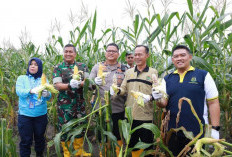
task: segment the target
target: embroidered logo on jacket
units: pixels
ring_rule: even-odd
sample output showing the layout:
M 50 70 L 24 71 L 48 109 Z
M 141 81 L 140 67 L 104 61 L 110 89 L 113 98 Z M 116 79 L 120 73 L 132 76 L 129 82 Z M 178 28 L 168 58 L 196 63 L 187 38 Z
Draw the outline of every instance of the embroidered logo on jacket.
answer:
M 190 82 L 188 83 L 198 84 L 196 77 L 192 77 Z
M 148 75 L 146 78 L 147 81 L 150 81 L 151 79 L 150 75 L 149 77 Z

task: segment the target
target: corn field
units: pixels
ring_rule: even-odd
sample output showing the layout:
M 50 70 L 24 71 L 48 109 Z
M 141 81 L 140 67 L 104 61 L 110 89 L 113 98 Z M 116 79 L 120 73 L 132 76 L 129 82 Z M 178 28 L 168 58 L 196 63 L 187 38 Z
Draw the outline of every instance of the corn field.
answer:
M 96 10 L 93 16 L 84 21 L 68 32 L 69 36 L 69 42 L 77 47 L 78 54 L 76 60 L 85 63 L 90 70 L 97 62 L 104 61 L 105 57 L 104 55 L 107 44 L 113 42 L 119 45 L 120 53 L 119 62 L 125 63 L 125 58 L 126 52 L 133 51 L 134 47 L 139 44 L 143 44 L 148 45 L 150 56 L 147 63 L 148 65 L 157 69 L 161 78 L 166 74 L 174 70 L 174 65 L 170 62 L 172 47 L 178 44 L 184 44 L 188 46 L 193 53 L 192 66 L 206 70 L 211 74 L 215 81 L 219 92 L 219 96 L 221 111 L 221 137 L 226 141 L 216 141 L 229 147 L 229 150 L 225 150 L 223 155 L 232 155 L 232 115 L 232 13 L 226 13 L 229 8 L 226 0 L 223 3 L 222 8 L 217 8 L 208 0 L 204 2 L 204 7 L 199 10 L 195 9 L 195 4 L 190 0 L 186 0 L 188 7 L 184 13 L 172 12 L 165 11 L 162 13 L 156 13 L 154 4 L 147 2 L 147 15 L 136 14 L 133 18 L 133 23 L 125 28 L 114 27 L 101 30 L 100 35 L 96 35 L 97 22 L 98 18 Z M 31 57 L 39 57 L 43 62 L 43 69 L 50 83 L 52 83 L 52 77 L 53 67 L 57 64 L 63 61 L 63 54 L 62 49 L 65 44 L 61 35 L 52 35 L 50 41 L 45 43 L 44 50 L 30 42 L 22 43 L 20 49 L 11 48 L 0 48 L 0 105 L 1 129 L 0 133 L 1 137 L 1 144 L 0 153 L 6 156 L 17 156 L 16 149 L 15 139 L 19 140 L 16 129 L 17 123 L 16 119 L 18 104 L 18 98 L 15 91 L 15 85 L 17 77 L 26 73 L 27 66 L 28 62 Z M 99 151 L 106 152 L 105 156 L 115 156 L 115 148 L 118 142 L 112 133 L 110 119 L 111 110 L 109 101 L 97 110 L 90 104 L 92 93 L 88 89 L 88 85 L 93 81 L 86 79 L 84 89 L 84 95 L 87 106 L 87 111 L 88 115 L 84 118 L 71 121 L 65 125 L 60 133 L 56 132 L 56 135 L 52 139 L 48 139 L 47 148 L 47 152 L 48 156 L 61 156 L 60 139 L 61 135 L 69 131 L 69 137 L 73 137 L 85 129 L 85 140 L 88 147 L 88 151 L 94 153 L 92 141 L 88 139 L 89 134 L 94 134 L 100 130 L 103 143 L 99 147 Z M 157 149 L 152 152 L 145 152 L 141 155 L 150 154 L 164 156 L 168 154 L 172 157 L 172 154 L 162 141 L 160 132 L 162 111 L 154 103 L 155 109 L 154 120 L 154 124 L 139 126 L 151 130 L 154 134 L 155 141 L 153 144 Z M 125 142 L 125 150 L 121 152 L 120 156 L 128 156 L 132 150 L 128 148 L 128 143 L 130 139 L 130 135 L 138 128 L 131 130 L 131 125 L 132 121 L 130 108 L 126 108 L 126 112 L 128 121 L 120 121 L 121 137 L 123 137 Z M 54 94 L 52 100 L 48 102 L 48 111 L 49 123 L 56 128 L 57 121 L 56 96 Z M 143 149 L 151 146 L 144 143 L 140 142 L 134 147 Z M 86 119 L 89 123 L 76 128 L 74 126 L 82 122 Z M 105 92 L 105 100 L 109 100 L 109 93 Z M 94 114 L 99 111 L 99 115 Z M 206 13 L 210 12 L 210 16 Z M 107 120 L 108 123 L 103 123 Z

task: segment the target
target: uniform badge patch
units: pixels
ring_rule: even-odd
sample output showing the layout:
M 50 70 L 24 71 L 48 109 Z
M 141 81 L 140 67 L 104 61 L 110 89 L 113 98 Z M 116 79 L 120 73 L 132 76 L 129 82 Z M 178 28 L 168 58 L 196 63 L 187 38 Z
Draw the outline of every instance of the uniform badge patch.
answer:
M 151 79 L 150 75 L 149 77 L 148 75 L 146 78 L 147 81 L 150 81 Z
M 196 77 L 192 77 L 190 82 L 188 83 L 198 84 Z

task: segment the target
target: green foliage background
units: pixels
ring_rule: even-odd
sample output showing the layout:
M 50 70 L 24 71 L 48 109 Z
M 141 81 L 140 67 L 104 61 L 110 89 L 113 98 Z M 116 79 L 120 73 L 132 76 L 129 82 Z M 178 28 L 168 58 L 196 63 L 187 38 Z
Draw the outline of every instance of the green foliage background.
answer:
M 190 48 L 193 54 L 193 58 L 192 65 L 198 68 L 208 70 L 215 80 L 219 91 L 219 95 L 221 110 L 221 119 L 224 137 L 232 136 L 232 94 L 232 35 L 231 31 L 232 19 L 232 13 L 226 13 L 227 5 L 226 1 L 220 11 L 210 5 L 210 0 L 207 0 L 203 9 L 199 12 L 195 12 L 193 4 L 191 0 L 187 0 L 188 6 L 188 10 L 182 14 L 176 12 L 168 13 L 166 12 L 162 14 L 156 13 L 153 5 L 148 6 L 147 11 L 148 15 L 145 17 L 140 14 L 134 15 L 133 24 L 124 28 L 114 27 L 101 30 L 100 35 L 96 36 L 97 19 L 99 18 L 96 10 L 93 16 L 86 20 L 85 23 L 78 25 L 73 30 L 69 31 L 69 42 L 75 45 L 78 50 L 77 61 L 85 63 L 91 69 L 98 62 L 104 60 L 104 55 L 106 44 L 113 42 L 118 44 L 120 49 L 121 55 L 118 62 L 125 62 L 125 52 L 132 51 L 137 44 L 144 44 L 149 46 L 150 56 L 147 64 L 152 67 L 156 68 L 159 72 L 160 77 L 173 70 L 173 66 L 170 61 L 172 47 L 178 44 L 185 44 Z M 31 57 L 38 57 L 43 60 L 44 72 L 51 83 L 53 66 L 63 61 L 62 49 L 66 43 L 63 43 L 63 38 L 60 36 L 53 35 L 51 41 L 45 43 L 45 51 L 42 50 L 31 42 L 21 44 L 21 48 L 17 49 L 11 48 L 0 48 L 0 116 L 7 119 L 7 123 L 15 124 L 15 118 L 18 98 L 15 92 L 15 83 L 18 76 L 26 73 L 27 63 Z M 54 96 L 53 101 L 49 102 L 48 111 L 51 123 L 56 124 L 56 100 Z M 214 14 L 209 18 L 206 13 L 210 10 Z M 155 119 L 159 120 L 159 114 L 155 114 Z M 161 112 L 158 108 L 157 111 Z

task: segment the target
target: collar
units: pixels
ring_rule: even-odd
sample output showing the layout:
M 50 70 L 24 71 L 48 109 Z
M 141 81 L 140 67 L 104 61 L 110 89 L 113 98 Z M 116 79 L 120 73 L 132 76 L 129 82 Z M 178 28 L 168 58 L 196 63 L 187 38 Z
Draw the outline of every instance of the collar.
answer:
M 121 68 L 121 66 L 117 61 L 117 63 L 112 65 L 108 64 L 105 62 L 103 62 L 103 65 L 108 69 L 112 71 L 113 70 L 117 70 L 115 69 Z
M 75 60 L 73 64 L 69 64 L 69 63 L 64 61 L 64 66 L 67 66 L 68 67 L 76 65 L 76 61 Z
M 190 66 L 190 67 L 187 71 L 183 72 L 185 73 L 189 71 L 194 71 L 196 69 L 192 66 Z M 179 70 L 176 70 L 172 73 L 175 74 L 179 74 L 178 71 Z
M 119 66 L 119 65 L 118 61 L 116 64 L 111 65 L 106 63 L 106 61 L 102 63 L 106 66 Z
M 144 71 L 140 71 L 143 72 L 148 72 L 149 70 L 149 68 L 146 64 L 146 67 L 142 70 Z M 134 72 L 140 72 L 138 69 L 137 70 L 137 66 L 136 64 Z
M 128 64 L 127 65 L 126 64 L 127 68 L 133 68 L 134 66 L 133 67 Z

